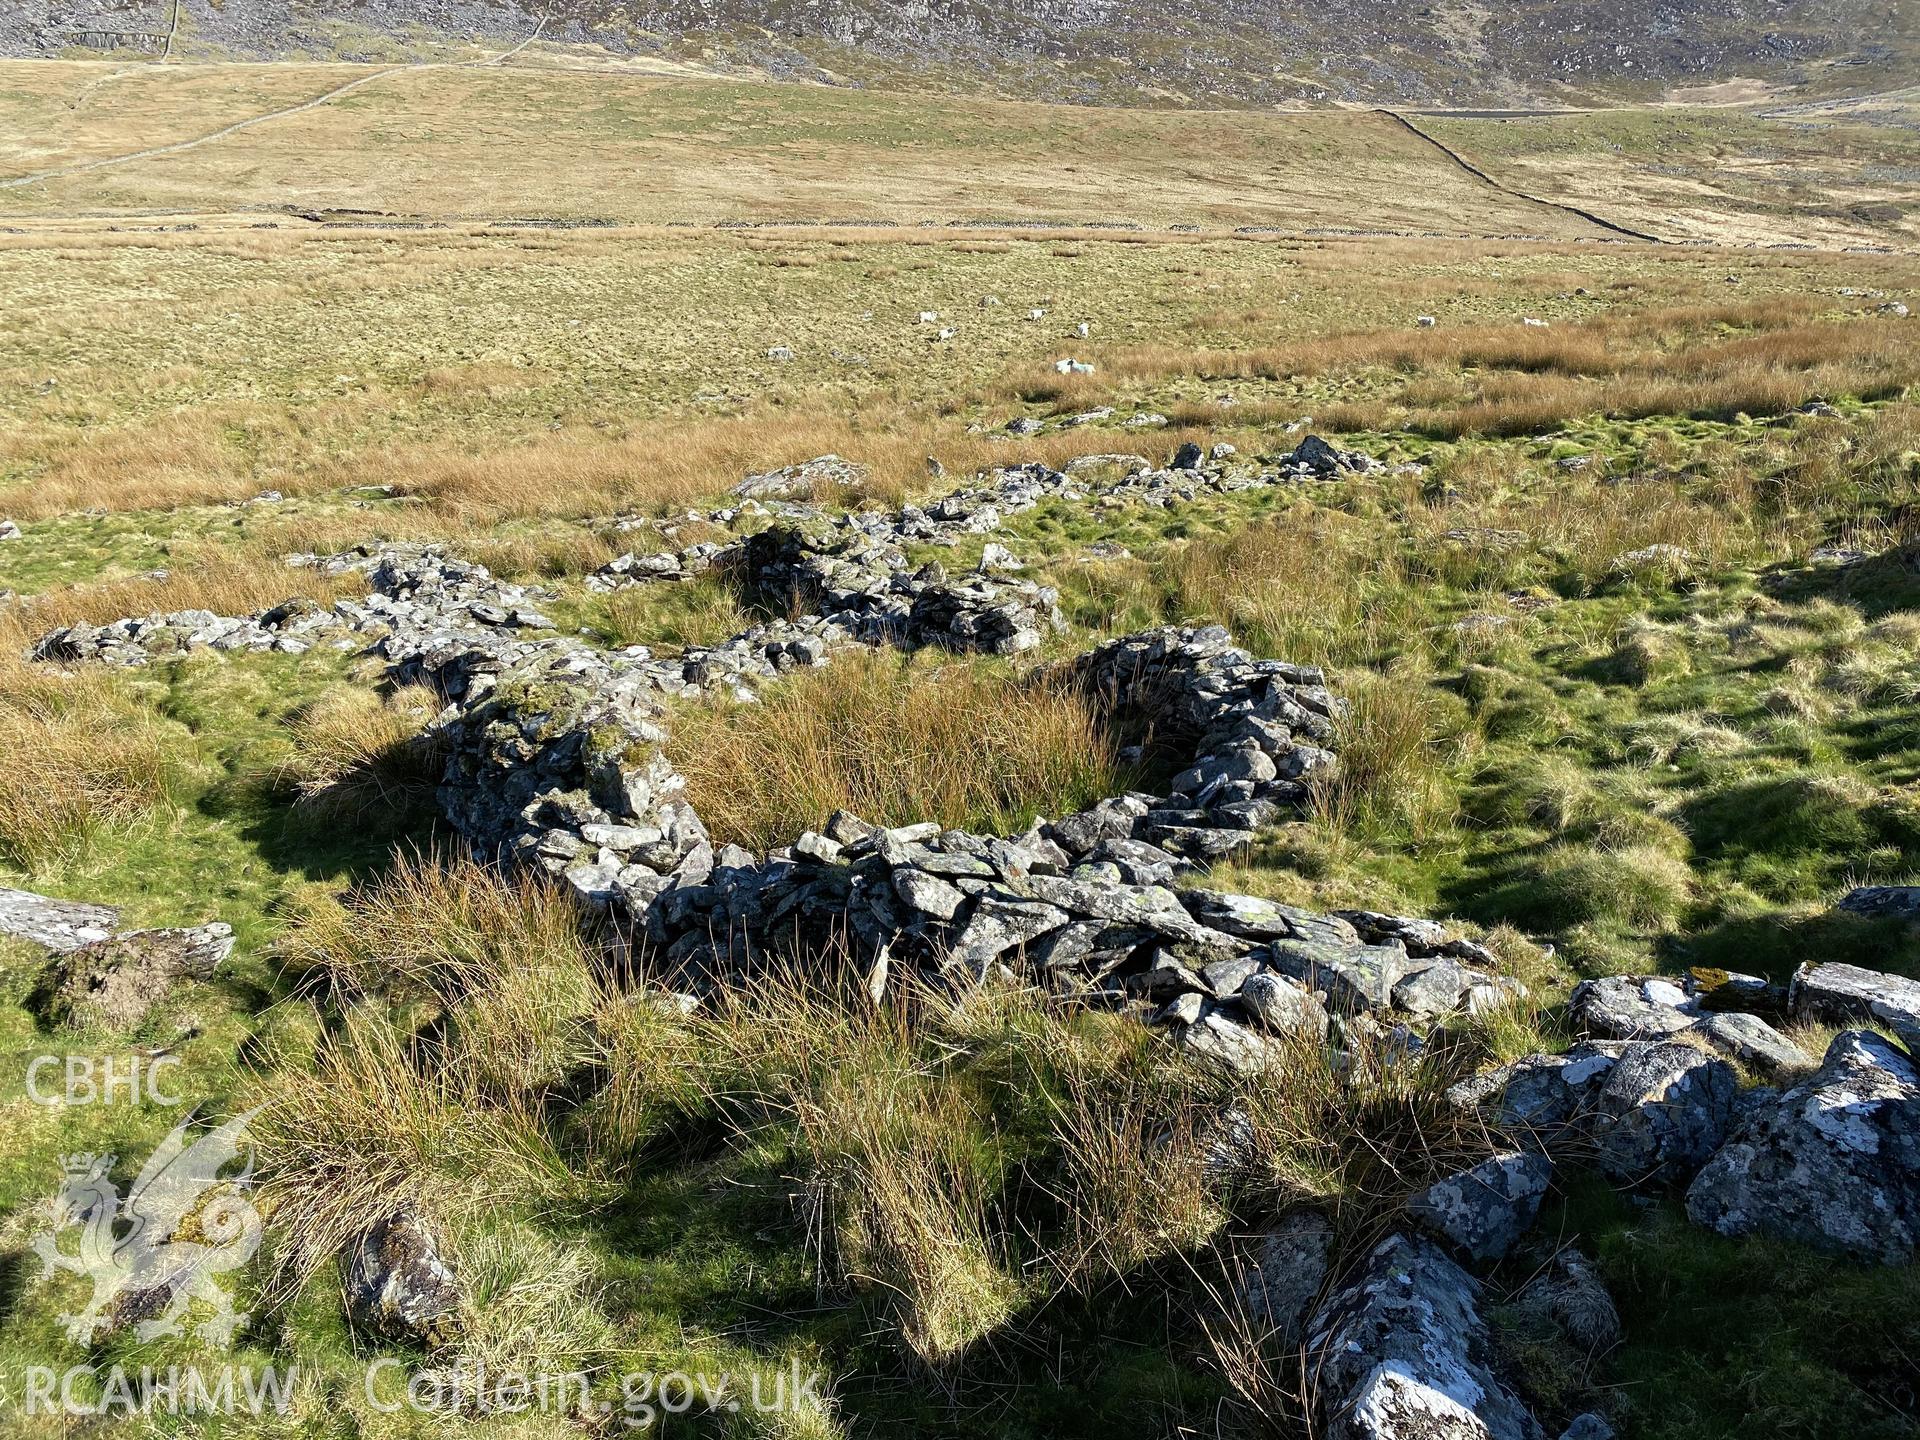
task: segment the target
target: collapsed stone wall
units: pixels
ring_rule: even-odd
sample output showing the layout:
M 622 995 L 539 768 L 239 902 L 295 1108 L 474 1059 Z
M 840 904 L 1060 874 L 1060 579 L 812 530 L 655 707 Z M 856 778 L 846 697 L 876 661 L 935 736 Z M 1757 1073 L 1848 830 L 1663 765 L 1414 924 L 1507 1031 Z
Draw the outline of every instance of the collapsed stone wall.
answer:
M 1171 888 L 1174 879 L 1243 850 L 1261 829 L 1297 813 L 1338 765 L 1331 746 L 1342 708 L 1317 669 L 1250 657 L 1219 627 L 1156 630 L 1103 645 L 1065 667 L 1106 718 L 1172 760 L 1166 795 L 1126 794 L 1007 838 L 919 827 L 880 831 L 849 815 L 764 857 L 712 842 L 663 750 L 666 704 L 698 693 L 742 694 L 796 666 L 820 665 L 847 644 L 887 644 L 1020 653 L 1062 624 L 1051 591 L 988 569 L 952 581 L 938 565 L 910 569 L 903 544 L 989 533 L 1007 516 L 1051 496 L 1086 498 L 1091 492 L 1071 474 L 1026 465 L 997 472 L 924 508 L 800 516 L 680 564 L 681 573 L 723 563 L 743 590 L 804 602 L 810 613 L 757 626 L 722 644 L 658 658 L 643 646 L 608 652 L 548 632 L 531 594 L 428 546 L 388 546 L 299 563 L 366 575 L 368 595 L 327 606 L 295 601 L 251 617 L 159 617 L 54 632 L 35 651 L 40 658 L 134 663 L 190 645 L 283 650 L 321 642 L 371 646 L 397 683 L 424 683 L 447 701 L 430 734 L 447 758 L 438 797 L 449 822 L 482 854 L 506 856 L 550 873 L 690 985 L 718 979 L 770 950 L 843 944 L 866 966 L 910 963 L 975 975 L 1019 967 L 1059 988 L 1152 1005 L 1198 1049 L 1232 1063 L 1258 1056 L 1258 1028 L 1285 1028 L 1326 1009 L 1314 991 L 1330 995 L 1336 1017 L 1375 1011 L 1437 1014 L 1502 991 L 1488 955 L 1409 919 L 1370 932 L 1343 918 L 1298 915 L 1250 898 Z M 1166 470 L 1131 464 L 1099 493 L 1164 504 L 1204 491 L 1349 473 L 1373 463 L 1303 444 L 1302 458 L 1280 477 L 1235 472 L 1192 451 Z M 1018 565 L 991 547 L 989 564 Z
M 1268 1035 L 1386 1015 L 1422 1019 L 1497 1002 L 1516 992 L 1486 951 L 1429 922 L 1379 915 L 1316 916 L 1248 897 L 1174 887 L 1174 882 L 1246 847 L 1264 827 L 1301 811 L 1313 780 L 1338 766 L 1330 746 L 1341 707 L 1316 669 L 1250 658 L 1220 628 L 1155 630 L 1108 643 L 1065 667 L 1110 715 L 1149 707 L 1186 746 L 1166 795 L 1124 794 L 1010 837 L 974 835 L 929 824 L 883 829 L 844 813 L 765 857 L 711 841 L 662 752 L 657 700 L 616 658 L 593 666 L 538 652 L 510 664 L 487 652 L 448 653 L 409 671 L 454 701 L 438 732 L 451 754 L 442 798 L 450 820 L 475 842 L 507 851 L 561 879 L 584 902 L 608 912 L 657 973 L 693 990 L 730 980 L 774 952 L 848 954 L 878 988 L 900 964 L 970 979 L 1008 972 L 1107 1004 L 1141 1004 L 1196 1052 L 1235 1067 L 1260 1063 Z
M 1070 478 L 1028 467 L 924 510 L 787 524 L 675 564 L 682 575 L 725 562 L 748 584 L 807 597 L 817 612 L 755 627 L 723 644 L 658 658 L 643 646 L 610 653 L 552 633 L 529 593 L 429 547 L 391 546 L 301 562 L 367 576 L 368 595 L 325 606 L 296 600 L 246 618 L 192 612 L 53 631 L 35 657 L 133 664 L 200 644 L 225 649 L 372 648 L 397 682 L 427 684 L 447 701 L 432 734 L 448 755 L 439 796 L 449 822 L 479 851 L 546 870 L 598 909 L 674 983 L 697 991 L 783 949 L 849 955 L 877 996 L 900 965 L 970 981 L 1002 973 L 1151 1019 L 1201 1062 L 1261 1073 L 1291 1037 L 1417 1054 L 1421 1026 L 1523 994 L 1486 950 L 1432 921 L 1361 911 L 1322 914 L 1182 883 L 1309 803 L 1315 783 L 1335 774 L 1341 704 L 1317 669 L 1248 656 L 1220 628 L 1152 630 L 1101 645 L 1065 667 L 1109 723 L 1170 764 L 1166 794 L 1128 793 L 1002 838 L 919 825 L 881 829 L 845 813 L 764 857 L 711 841 L 662 749 L 668 702 L 703 693 L 736 693 L 859 642 L 1020 651 L 1055 622 L 1053 596 L 985 569 L 955 584 L 935 567 L 908 573 L 902 543 L 989 532 L 1011 505 L 1070 490 Z M 1453 1101 L 1480 1113 L 1510 1148 L 1413 1196 L 1397 1232 L 1310 1312 L 1315 1285 L 1296 1285 L 1299 1331 L 1322 1377 L 1320 1408 L 1342 1434 L 1399 1437 L 1439 1416 L 1479 1433 L 1534 1437 L 1540 1429 L 1487 1365 L 1476 1283 L 1461 1265 L 1497 1263 L 1532 1227 L 1560 1156 L 1595 1165 L 1621 1185 L 1683 1192 L 1692 1219 L 1727 1234 L 1769 1233 L 1869 1261 L 1909 1262 L 1920 1245 L 1920 1078 L 1908 1053 L 1870 1032 L 1842 1033 L 1817 1063 L 1765 1018 L 1885 1025 L 1907 1039 L 1920 1034 L 1920 986 L 1847 965 L 1809 965 L 1784 996 L 1755 977 L 1607 977 L 1576 991 L 1570 1018 L 1592 1038 L 1563 1055 L 1535 1055 L 1455 1087 Z M 59 972 L 66 1003 L 140 1004 L 232 943 L 224 928 L 112 937 L 112 912 L 27 899 L 0 907 L 0 918 L 90 960 Z M 1793 1083 L 1741 1091 L 1733 1067 L 1696 1040 Z M 1183 483 L 1133 472 L 1141 496 L 1177 496 Z M 1875 913 L 1912 913 L 1911 894 L 1863 898 Z M 1238 480 L 1216 466 L 1190 483 L 1224 488 Z M 669 569 L 630 563 L 627 576 Z

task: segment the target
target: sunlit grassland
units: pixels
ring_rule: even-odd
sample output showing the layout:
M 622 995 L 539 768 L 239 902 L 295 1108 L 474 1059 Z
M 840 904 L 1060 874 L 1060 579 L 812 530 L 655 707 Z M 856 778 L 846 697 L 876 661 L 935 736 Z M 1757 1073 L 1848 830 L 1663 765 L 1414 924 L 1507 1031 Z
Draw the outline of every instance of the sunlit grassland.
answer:
M 1782 409 L 1810 396 L 1890 394 L 1911 379 L 1914 330 L 1839 292 L 1908 293 L 1915 265 L 1905 257 L 1300 240 L 1219 236 L 793 234 L 768 236 L 619 231 L 529 235 L 217 230 L 205 235 L 103 234 L 0 237 L 8 264 L 7 363 L 0 371 L 0 511 L 21 518 L 243 500 L 267 489 L 315 495 L 381 483 L 418 502 L 408 523 L 426 532 L 680 507 L 723 489 L 746 470 L 836 450 L 872 465 L 879 495 L 925 486 L 928 455 L 964 474 L 1009 451 L 991 432 L 1013 414 L 1115 403 L 1219 431 L 1311 416 L 1333 429 L 1465 433 L 1546 428 L 1591 414 Z M 1143 443 L 1089 426 L 1025 441 L 1022 454 L 1052 460 Z M 1086 358 L 1097 373 L 1063 381 L 1052 361 Z M 959 332 L 944 343 L 916 317 L 925 309 Z
M 126 908 L 135 923 L 232 922 L 241 943 L 218 981 L 180 986 L 135 1035 L 54 1034 L 27 1008 L 38 957 L 0 955 L 0 1380 L 17 1393 L 21 1364 L 174 1359 L 165 1347 L 69 1345 L 23 1248 L 69 1151 L 147 1152 L 173 1121 L 164 1110 L 39 1108 L 16 1083 L 33 1053 L 179 1046 L 194 1096 L 227 1113 L 267 1101 L 262 1170 L 288 1236 L 255 1278 L 241 1359 L 296 1356 L 312 1368 L 291 1431 L 579 1433 L 570 1420 L 376 1415 L 359 1384 L 370 1351 L 341 1320 L 333 1243 L 400 1195 L 446 1217 L 475 1312 L 459 1360 L 587 1368 L 823 1369 L 835 1398 L 777 1423 L 703 1416 L 700 1433 L 1104 1435 L 1242 1424 L 1204 1332 L 1221 1265 L 1286 1202 L 1313 1198 L 1356 1240 L 1394 1221 L 1403 1194 L 1485 1143 L 1436 1098 L 1453 1067 L 1566 1041 L 1549 1008 L 1580 975 L 1722 965 L 1783 979 L 1810 954 L 1920 974 L 1913 936 L 1831 912 L 1848 886 L 1920 875 L 1917 326 L 1878 309 L 1920 286 L 1920 264 L 1903 255 L 1085 230 L 370 230 L 238 216 L 183 233 L 73 221 L 0 237 L 0 508 L 27 536 L 0 544 L 0 739 L 16 759 L 0 792 L 0 877 Z M 1476 1026 L 1431 1062 L 1331 1067 L 1317 1050 L 1250 1095 L 1193 1069 L 1133 1018 L 1064 1011 L 1023 990 L 870 1002 L 835 955 L 689 1017 L 645 991 L 553 891 L 468 862 L 432 819 L 432 755 L 411 748 L 434 705 L 323 646 L 302 656 L 188 655 L 128 673 L 26 664 L 30 641 L 54 624 L 199 607 L 227 613 L 349 589 L 281 559 L 385 537 L 431 540 L 545 590 L 540 606 L 591 643 L 674 647 L 723 639 L 759 614 L 725 579 L 598 595 L 582 576 L 616 554 L 722 535 L 686 519 L 752 471 L 834 451 L 873 470 L 854 502 L 885 504 L 962 484 L 985 466 L 1230 440 L 1252 466 L 1289 451 L 1310 428 L 1412 470 L 1151 507 L 1047 502 L 998 531 L 1073 622 L 1037 665 L 1145 625 L 1223 623 L 1254 653 L 1320 664 L 1351 702 L 1343 777 L 1211 884 L 1300 902 L 1447 916 L 1488 941 L 1536 1002 Z M 1004 829 L 1134 782 L 1096 720 L 1019 665 L 884 654 L 770 686 L 759 709 L 679 711 L 673 741 L 721 838 L 778 843 L 837 807 Z M 1726 1244 L 1572 1188 L 1564 1203 L 1630 1316 L 1625 1347 L 1605 1357 L 1535 1356 L 1544 1419 L 1593 1402 L 1659 1440 L 1715 1440 L 1754 1394 L 1792 1434 L 1880 1433 L 1877 1387 L 1911 1335 L 1910 1282 Z M 607 101 L 610 167 L 670 138 L 716 157 L 682 194 L 721 195 L 784 138 L 805 175 L 922 147 L 891 207 L 958 151 L 1038 165 L 1030 117 L 961 106 L 920 132 L 889 99 L 635 88 Z M 330 202 L 377 181 L 430 207 L 450 204 L 445 139 L 368 94 L 315 131 L 343 146 L 384 124 L 389 171 L 316 176 Z M 1253 1170 L 1228 1194 L 1202 1175 L 1208 1126 L 1230 1102 L 1253 1115 Z M 106 172 L 89 194 L 145 202 L 238 170 L 207 155 L 169 170 Z M 1084 185 L 1144 132 L 1095 116 Z M 528 104 L 520 77 L 486 76 L 471 93 L 505 117 Z M 1193 186 L 1234 185 L 1260 128 L 1251 126 Z M 1139 209 L 1172 217 L 1183 190 L 1144 175 Z M 909 557 L 969 567 L 987 537 Z M 422 106 L 453 94 L 419 75 L 395 88 Z M 260 136 L 269 182 L 294 141 Z
M 1351 228 L 1593 237 L 1601 232 L 1572 216 L 1494 191 L 1382 117 L 1364 112 L 1274 113 L 1106 109 L 837 88 L 509 68 L 413 69 L 382 76 L 329 104 L 186 151 L 0 191 L 0 212 L 22 215 L 164 211 L 221 212 L 305 207 L 445 218 L 568 217 L 651 223 L 784 220 L 1117 222 Z M 100 86 L 103 66 L 5 61 L 0 113 L 18 139 L 0 178 L 169 143 L 318 95 L 378 67 L 226 65 L 140 69 Z

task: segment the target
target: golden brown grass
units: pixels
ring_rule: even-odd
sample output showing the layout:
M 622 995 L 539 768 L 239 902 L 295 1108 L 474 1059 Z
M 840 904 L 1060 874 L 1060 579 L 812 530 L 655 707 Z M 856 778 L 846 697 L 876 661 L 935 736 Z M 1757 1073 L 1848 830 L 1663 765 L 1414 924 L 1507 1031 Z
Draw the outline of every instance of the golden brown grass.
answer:
M 543 1107 L 550 1089 L 596 1054 L 589 1021 L 603 999 L 575 906 L 553 886 L 516 880 L 471 861 L 413 857 L 345 898 L 316 893 L 302 898 L 281 948 L 289 971 L 342 1005 L 348 1020 L 322 1042 L 310 1073 L 296 1066 L 265 1078 L 253 1127 L 267 1193 L 285 1242 L 278 1261 L 282 1285 L 297 1285 L 353 1234 L 402 1203 L 417 1203 L 447 1223 L 486 1219 L 583 1196 L 599 1183 L 592 1172 L 565 1161 L 543 1124 Z
M 944 1366 L 1008 1320 L 1022 1299 L 1022 1283 L 1011 1271 L 996 1226 L 991 1194 L 975 1153 L 977 1120 L 965 1096 L 953 1089 L 848 1070 L 796 1100 L 795 1117 L 813 1169 L 810 1179 L 820 1232 L 831 1235 L 835 1265 L 855 1289 L 881 1287 L 889 1296 L 905 1346 L 927 1366 Z
M 403 855 L 389 873 L 343 898 L 317 897 L 294 916 L 281 950 L 292 974 L 323 980 L 330 991 L 344 996 L 383 995 L 401 999 L 429 999 L 448 1005 L 529 972 L 587 972 L 586 951 L 578 909 L 556 886 L 520 879 L 474 861 Z
M 929 456 L 957 477 L 1012 460 L 1055 464 L 1116 448 L 1113 435 L 1094 429 L 1055 432 L 1023 442 L 1016 456 L 995 440 L 917 408 L 882 401 L 854 412 L 799 404 L 728 417 L 673 418 L 489 435 L 483 447 L 450 436 L 366 446 L 363 424 L 343 417 L 337 426 L 297 411 L 264 413 L 242 423 L 226 407 L 212 406 L 95 436 L 14 438 L 13 451 L 40 463 L 32 480 L 0 489 L 0 513 L 25 522 L 82 510 L 158 510 L 239 503 L 270 487 L 298 497 L 378 481 L 427 504 L 425 512 L 382 512 L 375 523 L 384 531 L 420 538 L 460 538 L 476 545 L 476 558 L 506 573 L 575 573 L 596 567 L 618 552 L 605 540 L 577 533 L 487 533 L 502 522 L 568 520 L 629 514 L 669 515 L 720 503 L 744 475 L 834 453 L 869 467 L 866 484 L 822 498 L 841 504 L 862 499 L 889 504 L 938 486 L 929 476 Z M 269 467 L 228 441 L 237 424 L 268 431 L 308 431 L 284 454 L 276 437 L 258 448 L 279 458 Z M 364 538 L 369 521 L 331 520 L 328 532 Z M 1162 431 L 1151 438 L 1155 451 L 1196 436 Z
M 326 692 L 291 716 L 288 723 L 294 753 L 273 772 L 275 787 L 291 792 L 298 807 L 318 818 L 347 822 L 408 815 L 431 797 L 440 777 L 442 755 L 421 733 L 441 708 L 437 696 L 423 687 L 407 687 L 385 696 L 365 687 L 345 685 Z
M 11 658 L 0 664 L 0 746 L 13 760 L 0 769 L 0 859 L 30 871 L 42 871 L 170 802 L 189 765 L 176 736 L 128 695 L 112 676 L 99 673 L 69 676 L 33 668 Z
M 1123 1035 L 1114 1050 L 1091 1064 L 1083 1053 L 1063 1046 L 1057 1033 L 1043 1035 L 1062 1076 L 1049 1135 L 1059 1155 L 1058 1199 L 1067 1220 L 1048 1262 L 1062 1284 L 1091 1291 L 1169 1254 L 1185 1254 L 1200 1248 L 1228 1218 L 1222 1186 L 1210 1172 L 1207 1147 L 1218 1122 L 1189 1067 L 1161 1051 L 1130 1047 Z
M 264 1203 L 275 1219 L 276 1295 L 286 1299 L 350 1240 L 398 1207 L 417 1205 L 447 1225 L 490 1219 L 578 1196 L 585 1187 L 543 1134 L 536 1116 L 521 1102 L 489 1093 L 467 1069 L 442 1064 L 438 1053 L 371 1014 L 362 1012 L 322 1043 L 311 1072 L 293 1068 L 265 1077 L 252 1097 L 259 1108 L 250 1119 Z
M 876 1008 L 852 985 L 831 980 L 838 956 L 823 966 L 809 961 L 811 974 L 777 971 L 716 995 L 695 1026 L 707 1064 L 703 1072 L 712 1102 L 748 1141 L 769 1125 L 791 1127 L 802 1158 L 800 1217 L 810 1244 L 835 1282 L 857 1292 L 873 1292 L 891 1315 L 910 1353 L 930 1367 L 944 1366 L 1009 1318 L 1024 1289 L 1009 1267 L 997 1198 L 1000 1178 L 984 1137 L 977 1098 L 964 1086 L 948 1084 L 916 1044 L 915 1011 L 943 1005 L 935 994 L 910 986 Z
M 57 588 L 27 598 L 0 617 L 0 645 L 17 640 L 26 648 L 51 629 L 78 623 L 104 624 L 131 616 L 205 609 L 219 615 L 245 615 L 299 596 L 324 604 L 365 591 L 365 577 L 351 573 L 331 575 L 309 568 L 288 566 L 277 552 L 244 544 L 217 546 L 193 547 L 159 579 L 142 577 Z
M 843 807 L 876 823 L 899 825 L 933 819 L 949 827 L 1004 832 L 1016 830 L 1032 815 L 1066 813 L 1128 787 L 1113 744 L 1079 695 L 1067 688 L 983 665 L 930 662 L 879 652 L 841 657 L 827 670 L 805 673 L 762 691 L 759 704 L 687 708 L 676 715 L 668 752 L 688 781 L 687 796 L 717 838 L 760 847 L 786 843 Z
M 1814 398 L 1885 399 L 1920 380 L 1920 331 L 1868 314 L 1831 318 L 1809 297 L 1790 295 L 1763 303 L 1634 309 L 1542 329 L 1507 323 L 1421 330 L 1368 330 L 1235 350 L 1192 349 L 1169 343 L 1102 355 L 1096 376 L 1061 377 L 1049 371 L 1023 373 L 1011 382 L 1008 393 L 1066 408 L 1085 408 L 1122 387 L 1164 384 L 1170 380 L 1297 382 L 1322 376 L 1371 375 L 1380 387 L 1374 395 L 1315 407 L 1318 422 L 1336 431 L 1404 429 L 1444 437 L 1536 433 L 1592 413 L 1624 418 L 1670 415 L 1720 417 L 1779 414 Z M 1192 400 L 1173 407 L 1172 418 L 1187 425 L 1268 423 L 1297 417 L 1301 402 L 1289 399 L 1228 407 Z
M 506 520 L 672 513 L 721 501 L 748 472 L 778 468 L 826 454 L 843 455 L 869 468 L 869 478 L 860 488 L 821 497 L 833 504 L 864 500 L 890 505 L 939 486 L 929 477 L 928 457 L 934 458 L 958 478 L 998 464 L 1036 460 L 1055 465 L 1116 448 L 1113 436 L 1095 429 L 1056 432 L 1024 441 L 1015 455 L 1003 443 L 907 409 L 881 405 L 853 415 L 790 410 L 730 418 L 647 421 L 616 437 L 597 433 L 545 435 L 475 454 L 452 453 L 439 443 L 390 448 L 346 466 L 330 478 L 343 485 L 370 468 L 405 493 L 421 497 L 455 523 L 486 525 Z M 1194 436 L 1162 432 L 1149 442 L 1156 451 Z
M 1406 634 L 1417 625 L 1418 608 L 1389 535 L 1378 526 L 1304 501 L 1284 512 L 1221 535 L 1177 543 L 1152 558 L 1125 559 L 1087 567 L 1083 582 L 1105 612 L 1105 628 L 1130 628 L 1141 622 L 1225 623 L 1240 643 L 1258 653 L 1305 663 L 1336 663 L 1377 652 L 1384 637 Z
M 1355 669 L 1342 675 L 1342 693 L 1350 711 L 1339 725 L 1338 766 L 1331 778 L 1316 788 L 1316 809 L 1326 821 L 1351 827 L 1373 817 L 1404 823 L 1415 837 L 1442 831 L 1453 823 L 1455 807 L 1445 782 L 1445 750 L 1459 743 L 1467 721 L 1425 677 L 1404 672 L 1385 676 Z
M 874 90 L 511 67 L 483 71 L 417 68 L 374 81 L 345 104 L 328 105 L 196 150 L 11 191 L 12 205 L 37 213 L 170 209 L 232 214 L 283 204 L 288 194 L 324 194 L 340 204 L 465 220 L 477 215 L 586 215 L 644 222 L 842 218 L 882 222 L 964 221 L 979 214 L 981 177 L 992 167 L 998 212 L 1070 226 L 1087 220 L 1364 225 L 1385 229 L 1597 234 L 1586 224 L 1490 190 L 1382 117 L 1360 111 L 1287 114 L 1076 107 L 943 95 L 931 112 L 927 96 Z M 135 151 L 201 113 L 203 131 L 231 121 L 235 87 L 264 87 L 257 65 L 204 65 L 181 83 L 177 67 L 151 67 L 126 91 L 127 125 L 114 105 L 83 108 L 67 152 Z M 95 68 L 9 65 L 1 113 L 8 134 L 30 135 L 77 124 L 65 103 Z M 338 66 L 274 66 L 275 92 L 315 94 L 341 81 Z M 1063 126 L 1076 134 L 1076 163 L 1070 171 L 1053 162 Z M 565 238 L 541 233 L 527 242 L 558 247 Z M 936 232 L 941 246 L 970 238 Z M 7 173 L 34 168 L 24 156 Z M 484 109 L 485 124 L 461 120 Z M 379 141 L 403 133 L 404 147 Z
M 440 1064 L 475 1090 L 529 1104 L 595 1053 L 589 1019 L 601 1001 L 600 982 L 575 903 L 557 888 L 464 860 L 404 858 L 386 875 L 342 900 L 329 896 L 312 899 L 295 914 L 280 949 L 290 972 L 344 997 L 376 995 L 398 1002 L 430 1002 L 446 1011 Z

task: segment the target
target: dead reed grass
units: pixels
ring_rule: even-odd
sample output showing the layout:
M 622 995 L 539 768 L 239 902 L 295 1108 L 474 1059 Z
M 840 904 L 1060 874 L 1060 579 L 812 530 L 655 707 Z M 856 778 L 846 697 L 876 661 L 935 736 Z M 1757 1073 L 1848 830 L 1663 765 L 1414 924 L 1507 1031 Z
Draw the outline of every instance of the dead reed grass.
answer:
M 764 692 L 752 707 L 690 707 L 675 717 L 668 751 L 688 782 L 687 796 L 717 838 L 760 847 L 786 843 L 843 807 L 878 824 L 909 824 L 931 819 L 950 827 L 1005 833 L 1017 830 L 1036 814 L 1064 814 L 1129 787 L 1115 747 L 1081 697 L 1069 689 L 982 665 L 936 663 L 878 652 L 841 658 L 829 671 L 802 674 Z
M 1050 402 L 1058 409 L 1085 408 L 1127 387 L 1157 386 L 1178 379 L 1298 383 L 1330 375 L 1374 377 L 1378 393 L 1315 407 L 1319 423 L 1338 432 L 1401 429 L 1447 438 L 1538 433 L 1590 413 L 1632 419 L 1663 415 L 1727 418 L 1739 413 L 1779 414 L 1815 398 L 1884 399 L 1920 381 L 1920 335 L 1911 327 L 1864 314 L 1833 318 L 1811 297 L 1796 296 L 1749 304 L 1669 307 L 1619 313 L 1544 328 L 1513 324 L 1336 334 L 1247 349 L 1195 349 L 1167 343 L 1100 356 L 1097 375 L 1062 377 L 1050 371 L 1021 372 L 998 391 L 1009 398 Z M 1299 400 L 1224 407 L 1212 402 L 1187 401 L 1169 412 L 1182 425 L 1261 424 L 1297 417 Z
M 275 767 L 271 780 L 275 789 L 291 795 L 297 807 L 314 819 L 365 823 L 411 816 L 429 801 L 440 778 L 443 755 L 422 733 L 441 707 L 438 698 L 423 687 L 407 687 L 384 696 L 368 688 L 348 685 L 330 690 L 296 712 L 287 722 L 294 753 Z

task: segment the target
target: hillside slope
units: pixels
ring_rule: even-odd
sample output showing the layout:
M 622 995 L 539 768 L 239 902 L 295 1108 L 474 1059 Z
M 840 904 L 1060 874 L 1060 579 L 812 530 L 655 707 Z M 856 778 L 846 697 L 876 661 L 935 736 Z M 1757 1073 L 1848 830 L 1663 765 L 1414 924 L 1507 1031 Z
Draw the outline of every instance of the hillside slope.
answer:
M 1737 84 L 1742 92 L 1857 93 L 1911 82 L 1920 50 L 1920 8 L 1911 0 L 1531 0 L 1498 9 L 1477 0 L 1349 0 L 1276 6 L 1260 0 L 1033 0 L 1017 5 L 1001 0 L 662 0 L 429 0 L 420 4 L 389 0 L 180 0 L 174 53 L 216 58 L 382 60 L 525 38 L 544 15 L 544 41 L 567 52 L 685 60 L 794 78 L 870 84 L 913 83 L 1026 98 L 1114 103 L 1260 104 L 1340 101 L 1452 106 L 1643 98 Z M 153 49 L 174 24 L 172 0 L 30 0 L 0 15 L 0 55 L 52 56 L 90 47 Z

